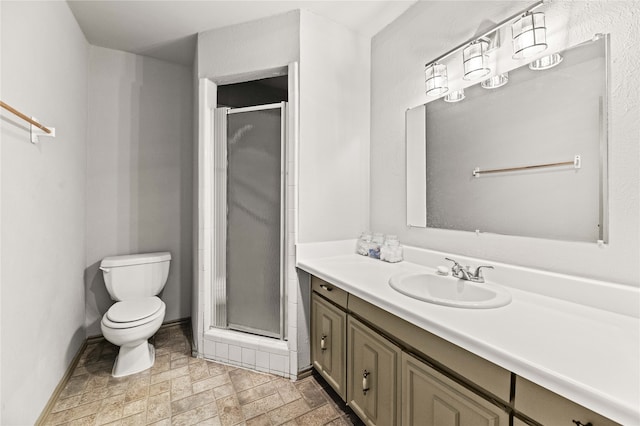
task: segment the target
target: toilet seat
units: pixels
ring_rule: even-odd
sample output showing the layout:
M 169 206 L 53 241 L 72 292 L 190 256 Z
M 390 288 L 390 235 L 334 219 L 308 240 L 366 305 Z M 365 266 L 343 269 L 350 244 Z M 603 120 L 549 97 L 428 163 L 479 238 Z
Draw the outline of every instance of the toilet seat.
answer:
M 122 329 L 131 328 L 146 324 L 153 321 L 159 317 L 164 316 L 165 310 L 165 305 L 162 300 L 155 296 L 153 297 L 127 300 L 118 302 L 111 306 L 107 312 L 103 317 L 102 321 L 105 326 L 116 329 Z

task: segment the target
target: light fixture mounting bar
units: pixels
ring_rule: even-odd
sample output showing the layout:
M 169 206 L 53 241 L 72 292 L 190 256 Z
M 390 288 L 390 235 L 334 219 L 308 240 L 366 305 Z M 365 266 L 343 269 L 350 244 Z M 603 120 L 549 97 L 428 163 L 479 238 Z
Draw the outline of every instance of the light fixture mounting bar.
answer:
M 431 61 L 427 62 L 424 66 L 428 66 L 429 64 L 438 63 L 467 46 L 471 43 L 479 39 L 484 38 L 495 32 L 513 21 L 517 18 L 523 15 L 536 9 L 545 3 L 545 0 L 539 0 L 521 11 L 514 14 L 508 18 L 502 21 L 495 25 L 489 30 L 482 34 L 474 37 L 459 45 Z

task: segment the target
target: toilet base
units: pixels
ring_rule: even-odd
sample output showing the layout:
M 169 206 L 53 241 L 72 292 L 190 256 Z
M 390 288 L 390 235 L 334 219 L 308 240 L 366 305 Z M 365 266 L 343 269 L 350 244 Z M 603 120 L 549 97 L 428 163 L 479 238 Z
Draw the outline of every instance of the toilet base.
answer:
M 121 377 L 130 375 L 141 372 L 153 366 L 155 359 L 155 347 L 146 340 L 139 345 L 131 347 L 121 347 L 114 363 L 112 374 L 113 377 Z

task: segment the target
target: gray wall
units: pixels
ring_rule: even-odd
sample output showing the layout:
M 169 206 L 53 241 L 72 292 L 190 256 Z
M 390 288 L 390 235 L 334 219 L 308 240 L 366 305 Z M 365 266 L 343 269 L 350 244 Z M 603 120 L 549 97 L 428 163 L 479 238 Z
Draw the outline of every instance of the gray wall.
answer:
M 370 40 L 324 17 L 301 9 L 300 34 L 300 107 L 299 191 L 298 242 L 326 241 L 355 238 L 368 227 L 369 183 L 370 90 L 371 53 Z
M 6 111 L 1 111 L 1 243 L 2 247 L 1 268 L 1 404 L 0 425 L 33 424 L 39 415 L 85 338 L 83 282 L 85 231 L 85 149 L 87 102 L 87 66 L 89 47 L 66 2 L 1 2 L 1 99 L 29 115 L 36 116 L 45 124 L 56 128 L 57 138 L 42 138 L 38 145 L 30 144 L 28 124 Z
M 548 27 L 555 44 L 549 48 L 560 50 L 591 38 L 596 32 L 611 33 L 611 84 L 609 158 L 609 244 L 601 248 L 596 243 L 580 243 L 521 237 L 435 229 L 410 229 L 406 227 L 404 117 L 406 109 L 427 102 L 424 92 L 424 63 L 474 36 L 481 23 L 498 22 L 518 11 L 523 6 L 518 2 L 477 1 L 443 2 L 418 2 L 372 39 L 371 125 L 371 228 L 377 231 L 399 235 L 401 241 L 407 244 L 475 257 L 640 286 L 640 241 L 639 134 L 640 74 L 635 53 L 640 47 L 640 2 L 553 1 L 545 7 Z
M 191 308 L 192 260 L 192 241 L 193 93 L 191 68 L 119 51 L 91 46 L 89 62 L 89 100 L 87 154 L 87 225 L 85 282 L 86 290 L 86 324 L 88 336 L 101 334 L 100 319 L 112 303 L 105 289 L 102 275 L 98 269 L 99 263 L 105 256 L 158 251 L 170 251 L 173 257 L 167 284 L 161 296 L 167 305 L 165 321 L 189 317 Z

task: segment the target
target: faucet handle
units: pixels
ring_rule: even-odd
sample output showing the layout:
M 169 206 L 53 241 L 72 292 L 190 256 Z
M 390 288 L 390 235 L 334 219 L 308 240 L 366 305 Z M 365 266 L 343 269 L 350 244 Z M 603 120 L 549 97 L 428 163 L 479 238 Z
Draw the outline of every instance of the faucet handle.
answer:
M 445 257 L 445 260 L 452 262 L 453 262 L 452 270 L 456 271 L 457 270 L 462 269 L 462 267 L 456 260 L 449 258 Z
M 454 263 L 454 265 L 459 265 L 459 264 L 456 260 L 446 257 L 445 256 L 445 260 L 450 261 Z
M 481 269 L 483 268 L 494 269 L 494 267 L 489 265 L 482 265 L 477 267 L 473 275 L 476 278 L 481 278 L 483 277 Z

